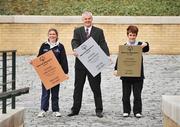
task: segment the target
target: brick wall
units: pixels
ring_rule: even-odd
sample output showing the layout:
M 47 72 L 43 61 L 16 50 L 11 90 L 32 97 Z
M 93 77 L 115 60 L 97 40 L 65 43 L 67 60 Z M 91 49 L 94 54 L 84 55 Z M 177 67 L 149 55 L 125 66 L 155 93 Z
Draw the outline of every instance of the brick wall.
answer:
M 71 52 L 71 40 L 73 35 L 73 31 L 75 27 L 81 26 L 80 22 L 74 23 L 62 23 L 58 21 L 59 22 L 51 23 L 22 23 L 16 22 L 18 23 L 1 22 L 0 25 L 0 50 L 13 49 L 17 49 L 17 53 L 20 54 L 37 54 L 39 48 L 42 42 L 44 42 L 47 38 L 47 32 L 49 28 L 56 28 L 59 32 L 59 37 L 60 41 L 64 44 L 67 53 L 70 54 Z M 139 32 L 137 40 L 149 42 L 150 46 L 150 53 L 153 54 L 180 54 L 180 24 L 153 24 L 134 23 L 135 26 L 136 24 L 139 28 Z M 126 32 L 126 28 L 127 28 L 129 24 L 127 22 L 126 24 L 120 23 L 114 24 L 116 23 L 101 23 L 95 22 L 94 25 L 103 29 L 104 31 L 105 37 L 108 43 L 108 45 L 110 49 L 111 54 L 116 54 L 118 51 L 118 46 L 125 43 L 127 39 Z

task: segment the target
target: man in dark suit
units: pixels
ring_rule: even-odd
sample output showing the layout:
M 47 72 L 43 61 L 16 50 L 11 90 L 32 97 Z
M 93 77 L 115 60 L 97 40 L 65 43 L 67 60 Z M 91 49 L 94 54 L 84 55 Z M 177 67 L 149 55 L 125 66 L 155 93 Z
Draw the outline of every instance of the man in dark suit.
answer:
M 96 116 L 101 118 L 102 117 L 103 117 L 102 111 L 103 113 L 103 106 L 102 101 L 100 83 L 101 85 L 101 73 L 100 73 L 94 77 L 93 77 L 87 69 L 80 61 L 77 57 L 76 57 L 75 62 L 75 76 L 74 91 L 73 100 L 74 98 L 73 106 L 71 109 L 71 113 L 67 115 L 70 116 L 78 115 L 81 107 L 82 99 L 82 94 L 84 85 L 85 83 L 86 77 L 87 75 L 88 79 L 92 92 L 93 91 L 96 109 L 95 108 L 96 113 Z M 109 50 L 104 36 L 103 30 L 92 25 L 93 18 L 91 12 L 84 12 L 82 15 L 82 20 L 84 24 L 84 26 L 79 27 L 74 30 L 74 33 L 72 41 L 71 42 L 74 56 L 75 54 L 75 56 L 79 55 L 77 54 L 75 49 L 81 45 L 83 43 L 90 37 L 92 37 L 106 54 L 107 56 L 111 55 L 109 54 Z

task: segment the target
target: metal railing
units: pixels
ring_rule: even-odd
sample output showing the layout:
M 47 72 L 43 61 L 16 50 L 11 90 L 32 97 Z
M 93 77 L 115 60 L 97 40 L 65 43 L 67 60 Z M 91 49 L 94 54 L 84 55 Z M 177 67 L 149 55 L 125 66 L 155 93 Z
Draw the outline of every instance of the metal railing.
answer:
M 2 70 L 2 74 L 0 73 L 0 91 L 2 88 L 2 92 L 0 92 L 0 102 L 2 99 L 2 113 L 6 113 L 7 111 L 7 99 L 10 99 L 11 97 L 11 108 L 14 109 L 15 109 L 16 105 L 16 96 L 20 96 L 18 95 L 29 93 L 29 87 L 24 88 L 16 90 L 16 50 L 7 50 L 3 51 L 0 51 L 0 71 Z M 11 84 L 11 88 L 9 90 L 8 88 Z

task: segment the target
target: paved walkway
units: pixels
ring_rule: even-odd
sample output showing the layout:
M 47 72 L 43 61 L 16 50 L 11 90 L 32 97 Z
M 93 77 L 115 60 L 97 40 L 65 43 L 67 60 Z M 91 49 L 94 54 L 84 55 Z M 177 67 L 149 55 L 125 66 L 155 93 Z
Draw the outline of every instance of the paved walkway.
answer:
M 93 95 L 90 89 L 88 82 L 86 82 L 84 89 L 82 108 L 78 116 L 72 117 L 68 117 L 67 115 L 70 111 L 72 104 L 74 74 L 74 56 L 68 56 L 69 68 L 70 79 L 61 84 L 60 91 L 60 108 L 62 116 L 63 117 L 57 118 L 52 115 L 51 107 L 45 118 L 36 118 L 39 111 L 40 103 L 41 88 L 40 81 L 37 75 L 32 67 L 27 62 L 35 56 L 21 56 L 17 57 L 17 87 L 21 88 L 26 86 L 30 86 L 30 92 L 28 95 L 24 95 L 17 98 L 18 101 L 17 106 L 22 106 L 26 108 L 25 117 L 25 127 L 163 127 L 163 119 L 161 109 L 161 96 L 166 94 L 167 95 L 176 95 L 180 94 L 180 89 L 179 85 L 180 79 L 180 55 L 144 55 L 144 63 L 146 79 L 145 79 L 143 91 L 142 95 L 143 105 L 143 117 L 139 119 L 135 118 L 132 113 L 129 118 L 122 118 L 122 89 L 121 80 L 117 77 L 113 76 L 113 66 L 106 68 L 102 73 L 102 86 L 101 84 L 104 109 L 104 118 L 99 118 L 95 116 L 95 110 Z M 117 55 L 112 55 L 112 60 L 115 61 Z

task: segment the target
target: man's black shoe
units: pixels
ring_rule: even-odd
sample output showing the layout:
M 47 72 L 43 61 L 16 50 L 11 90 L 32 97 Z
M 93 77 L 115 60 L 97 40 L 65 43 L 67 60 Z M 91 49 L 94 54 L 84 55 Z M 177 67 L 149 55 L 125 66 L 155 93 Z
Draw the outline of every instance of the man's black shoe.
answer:
M 103 116 L 102 112 L 97 112 L 96 115 L 97 117 L 102 118 Z
M 72 112 L 71 113 L 67 115 L 70 117 L 73 116 L 78 115 L 78 113 Z

